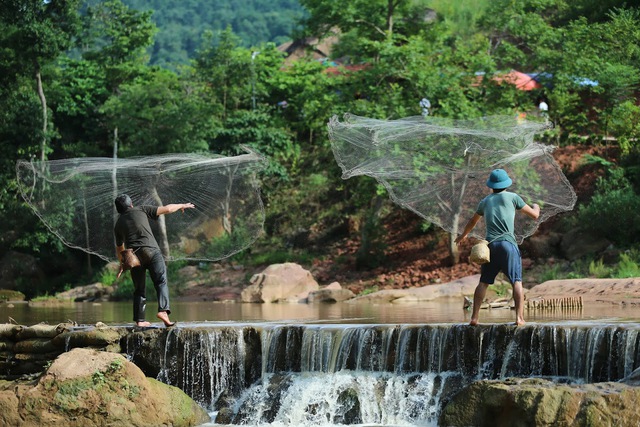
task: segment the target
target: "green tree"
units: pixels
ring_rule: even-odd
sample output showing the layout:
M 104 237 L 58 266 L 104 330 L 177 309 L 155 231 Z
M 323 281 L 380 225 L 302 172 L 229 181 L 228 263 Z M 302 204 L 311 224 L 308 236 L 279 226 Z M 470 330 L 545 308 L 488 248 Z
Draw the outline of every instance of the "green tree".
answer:
M 148 58 L 146 50 L 153 42 L 154 36 L 157 32 L 157 28 L 151 20 L 152 11 L 142 12 L 130 9 L 119 0 L 110 0 L 88 8 L 86 13 L 81 49 L 82 57 L 87 60 L 98 64 L 105 69 L 110 92 L 116 92 L 120 84 L 130 81 L 141 73 L 141 66 L 147 64 Z
M 247 49 L 239 48 L 239 39 L 232 31 L 228 26 L 221 34 L 219 43 L 215 44 L 213 32 L 207 31 L 204 36 L 203 48 L 199 50 L 195 62 L 195 69 L 198 77 L 207 84 L 214 100 L 222 106 L 222 118 L 226 118 L 230 110 L 235 110 L 242 106 L 248 107 L 247 102 L 254 93 L 251 86 L 252 78 L 255 78 L 256 54 Z
M 123 143 L 121 149 L 124 156 L 146 155 L 179 152 L 208 152 L 208 143 L 217 125 L 211 107 L 203 97 L 201 87 L 178 77 L 174 72 L 166 70 L 154 70 L 131 83 L 120 85 L 118 96 L 112 96 L 101 109 L 113 127 L 119 129 L 119 138 Z
M 141 12 L 130 9 L 119 0 L 110 0 L 87 9 L 84 30 L 84 44 L 82 48 L 82 55 L 85 60 L 98 64 L 105 74 L 105 85 L 112 96 L 118 96 L 120 86 L 147 72 L 144 67 L 148 60 L 146 50 L 151 44 L 157 29 L 151 20 L 151 11 Z M 113 158 L 118 156 L 119 127 L 106 125 L 112 132 Z
M 632 8 L 595 8 L 590 0 L 579 1 L 576 8 L 562 0 L 537 1 L 533 0 L 514 2 L 507 0 L 499 0 L 491 4 L 482 22 L 483 27 L 491 42 L 490 52 L 495 59 L 498 69 L 515 68 L 521 71 L 538 73 L 547 89 L 550 102 L 550 114 L 558 132 L 585 134 L 590 123 L 588 118 L 593 116 L 606 132 L 612 113 L 616 106 L 633 96 L 633 90 L 638 84 L 640 77 L 637 70 L 640 39 L 638 35 L 639 11 Z M 584 16 L 576 16 L 575 11 L 581 8 L 586 8 L 592 11 L 588 18 Z
M 12 67 L 18 74 L 32 76 L 41 106 L 40 160 L 45 161 L 47 154 L 49 137 L 49 127 L 48 108 L 42 76 L 43 68 L 54 61 L 71 46 L 72 39 L 77 34 L 79 21 L 77 10 L 79 0 L 63 0 L 57 1 L 43 0 L 8 0 L 0 3 L 0 19 L 6 32 L 1 39 L 0 49 L 14 52 Z

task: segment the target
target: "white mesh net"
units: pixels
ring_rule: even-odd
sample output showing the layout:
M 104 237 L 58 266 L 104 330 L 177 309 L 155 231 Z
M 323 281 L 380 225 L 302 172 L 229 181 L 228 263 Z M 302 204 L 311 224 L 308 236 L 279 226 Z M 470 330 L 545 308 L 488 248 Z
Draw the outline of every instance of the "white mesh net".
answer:
M 474 213 L 480 200 L 491 191 L 485 184 L 490 173 L 495 168 L 505 169 L 514 182 L 508 190 L 518 193 L 528 204 L 537 203 L 542 207 L 539 219 L 534 221 L 524 215 L 517 215 L 515 227 L 516 239 L 519 243 L 526 237 L 534 233 L 540 223 L 561 212 L 571 210 L 576 202 L 576 194 L 551 154 L 553 147 L 533 142 L 533 135 L 546 129 L 547 125 L 506 116 L 496 116 L 466 121 L 456 121 L 439 118 L 418 116 L 395 120 L 379 120 L 345 114 L 342 122 L 336 115 L 327 123 L 334 155 L 343 172 L 344 179 L 360 175 L 369 175 L 385 186 L 393 201 L 453 234 L 460 234 L 466 222 Z M 485 238 L 485 225 L 481 220 L 471 234 L 478 238 Z
M 265 165 L 265 158 L 254 152 L 248 150 L 246 154 L 230 157 L 213 155 L 173 154 L 120 159 L 104 158 L 79 158 L 34 162 L 18 161 L 16 168 L 19 189 L 24 199 L 48 228 L 67 245 L 98 256 L 105 260 L 115 260 L 114 225 L 118 215 L 115 209 L 114 200 L 118 194 L 127 193 L 135 206 L 148 205 L 156 206 L 192 202 L 196 208 L 161 216 L 159 221 L 151 221 L 155 237 L 169 261 L 178 259 L 210 261 L 222 259 L 247 248 L 262 232 L 264 221 L 264 211 L 256 175 Z

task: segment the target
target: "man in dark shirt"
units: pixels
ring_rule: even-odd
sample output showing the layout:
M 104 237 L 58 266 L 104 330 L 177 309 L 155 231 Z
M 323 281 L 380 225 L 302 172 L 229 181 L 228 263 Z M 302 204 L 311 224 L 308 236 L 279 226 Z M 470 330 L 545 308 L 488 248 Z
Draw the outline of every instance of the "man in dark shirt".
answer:
M 115 225 L 114 231 L 117 248 L 118 259 L 122 261 L 122 252 L 125 248 L 133 249 L 141 262 L 141 266 L 132 268 L 131 275 L 134 285 L 134 302 L 133 309 L 135 326 L 146 327 L 152 324 L 145 320 L 146 298 L 146 271 L 148 269 L 156 291 L 158 300 L 158 310 L 157 317 L 168 327 L 176 324 L 168 319 L 171 312 L 169 305 L 169 296 L 165 260 L 152 232 L 149 219 L 157 220 L 160 215 L 173 213 L 179 210 L 194 208 L 193 203 L 177 204 L 171 204 L 164 206 L 146 206 L 134 207 L 130 197 L 125 194 L 120 194 L 115 200 L 116 209 L 120 215 Z

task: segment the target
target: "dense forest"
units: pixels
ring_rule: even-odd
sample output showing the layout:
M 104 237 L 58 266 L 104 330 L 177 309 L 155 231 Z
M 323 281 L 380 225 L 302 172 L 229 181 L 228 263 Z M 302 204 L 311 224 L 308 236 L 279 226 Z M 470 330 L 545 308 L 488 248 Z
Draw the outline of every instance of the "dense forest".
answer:
M 303 16 L 303 9 L 297 0 L 185 0 L 178 2 L 162 0 L 126 0 L 122 2 L 132 9 L 143 11 L 152 11 L 151 20 L 159 28 L 150 50 L 150 64 L 168 67 L 174 67 L 179 64 L 188 64 L 194 57 L 203 40 L 203 34 L 208 31 L 217 36 L 229 26 L 239 40 L 239 44 L 244 47 L 254 46 L 266 42 L 272 42 L 278 45 L 288 41 L 298 28 L 298 24 Z
M 396 209 L 373 178 L 342 180 L 326 133 L 330 117 L 348 112 L 364 117 L 391 119 L 421 115 L 420 99 L 429 98 L 431 116 L 456 119 L 527 113 L 534 117 L 539 99 L 547 100 L 553 128 L 539 138 L 554 145 L 608 145 L 619 153 L 616 164 L 595 156 L 590 160 L 606 167 L 591 199 L 582 200 L 566 221 L 566 227 L 582 227 L 609 240 L 636 262 L 640 261 L 636 236 L 640 235 L 640 165 L 638 85 L 640 81 L 640 10 L 622 1 L 573 0 L 458 2 L 415 0 L 372 0 L 342 3 L 325 0 L 282 1 L 270 2 L 139 1 L 19 0 L 0 3 L 0 206 L 4 217 L 0 227 L 0 288 L 14 289 L 34 297 L 102 278 L 101 260 L 87 261 L 83 253 L 68 248 L 39 221 L 16 190 L 15 161 L 89 157 L 125 157 L 179 152 L 237 154 L 242 143 L 268 157 L 269 165 L 261 177 L 266 213 L 265 234 L 252 248 L 237 256 L 245 262 L 297 261 L 303 263 L 338 255 L 327 253 L 328 241 L 347 238 L 359 244 L 353 265 L 364 270 L 384 263 L 384 220 Z M 287 35 L 336 40 L 330 51 L 331 62 L 317 60 L 310 45 L 307 54 L 292 62 L 276 47 Z M 477 79 L 514 70 L 538 76 L 540 84 L 527 92 L 500 79 Z M 415 233 L 438 233 L 425 223 Z

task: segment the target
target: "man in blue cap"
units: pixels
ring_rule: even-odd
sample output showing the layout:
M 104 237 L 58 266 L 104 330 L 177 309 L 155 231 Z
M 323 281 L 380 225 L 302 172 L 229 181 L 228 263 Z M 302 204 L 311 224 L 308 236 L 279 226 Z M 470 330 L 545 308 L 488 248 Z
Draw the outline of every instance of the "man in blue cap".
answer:
M 475 213 L 466 225 L 462 234 L 455 239 L 456 245 L 467 237 L 483 216 L 485 218 L 486 232 L 486 239 L 489 243 L 490 255 L 490 261 L 482 265 L 480 281 L 474 293 L 473 308 L 470 325 L 478 325 L 479 311 L 489 285 L 493 284 L 496 276 L 501 271 L 506 275 L 512 285 L 516 312 L 516 325 L 525 325 L 524 314 L 524 294 L 522 284 L 522 265 L 520 252 L 514 235 L 514 223 L 516 211 L 520 211 L 534 220 L 538 218 L 540 213 L 540 207 L 536 204 L 530 206 L 516 193 L 504 191 L 513 183 L 504 169 L 495 169 L 491 173 L 487 182 L 487 186 L 492 189 L 493 193 L 481 200 Z

